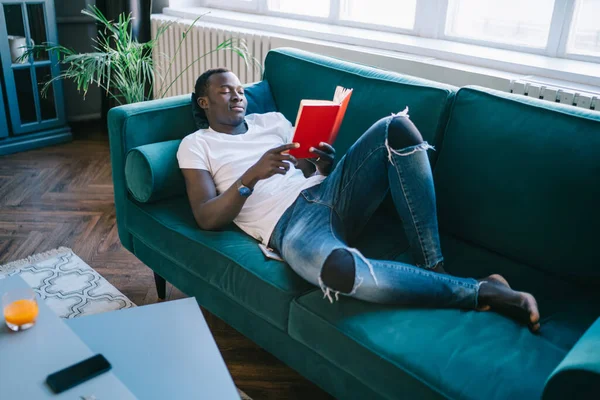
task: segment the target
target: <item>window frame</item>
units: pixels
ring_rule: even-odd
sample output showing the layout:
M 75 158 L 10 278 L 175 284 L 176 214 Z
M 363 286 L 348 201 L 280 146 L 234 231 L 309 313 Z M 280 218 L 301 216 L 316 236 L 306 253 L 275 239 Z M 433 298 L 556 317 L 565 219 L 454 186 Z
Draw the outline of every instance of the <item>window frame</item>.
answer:
M 260 0 L 250 0 L 246 1 L 242 0 L 198 0 L 199 5 L 208 7 L 221 9 L 233 11 L 250 12 L 259 13 L 260 9 L 260 3 L 264 3 L 266 8 L 266 1 Z
M 196 5 L 233 11 L 248 12 L 255 14 L 313 22 L 392 33 L 402 34 L 431 39 L 435 39 L 482 46 L 544 56 L 599 63 L 600 56 L 581 54 L 566 51 L 567 47 L 575 10 L 577 0 L 555 0 L 546 47 L 541 48 L 454 36 L 446 33 L 446 22 L 450 0 L 417 0 L 417 4 L 414 27 L 410 29 L 339 19 L 339 13 L 341 0 L 330 0 L 329 17 L 318 17 L 281 12 L 269 10 L 267 6 L 267 0 L 192 0 Z
M 571 0 L 555 0 L 549 31 L 548 39 L 545 47 L 541 47 L 543 48 L 521 45 L 497 42 L 485 40 L 481 40 L 458 36 L 451 35 L 446 33 L 446 24 L 445 17 L 443 22 L 444 28 L 440 31 L 439 39 L 469 44 L 481 45 L 495 48 L 553 57 L 557 57 L 560 51 L 559 46 L 563 35 L 562 26 L 568 3 L 575 3 Z M 446 6 L 446 15 L 449 5 L 448 0 L 445 0 Z
M 600 55 L 596 56 L 584 54 L 574 53 L 569 53 L 567 48 L 569 40 L 569 36 L 571 32 L 571 27 L 574 21 L 576 5 L 577 0 L 574 1 L 564 0 L 569 2 L 569 6 L 568 13 L 565 17 L 566 18 L 565 23 L 563 27 L 563 34 L 560 39 L 560 45 L 559 50 L 558 57 L 572 59 L 582 61 L 600 63 Z

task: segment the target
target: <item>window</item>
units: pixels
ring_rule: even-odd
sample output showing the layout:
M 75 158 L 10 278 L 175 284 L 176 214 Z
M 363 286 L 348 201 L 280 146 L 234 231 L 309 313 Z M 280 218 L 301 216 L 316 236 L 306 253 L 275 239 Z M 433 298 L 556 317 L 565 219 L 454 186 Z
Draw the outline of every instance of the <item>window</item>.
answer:
M 268 10 L 276 12 L 288 13 L 292 14 L 328 18 L 330 11 L 330 1 L 328 0 L 268 0 L 267 3 Z
M 446 24 L 446 35 L 465 38 L 533 47 L 543 48 L 547 45 L 555 1 L 549 0 L 450 0 L 449 5 Z
M 318 22 L 412 35 L 433 39 L 442 39 L 556 57 L 577 59 L 600 62 L 600 0 L 182 0 L 187 5 L 194 3 L 200 5 L 282 17 L 313 20 Z M 169 0 L 173 3 L 179 0 Z
M 414 28 L 417 4 L 417 0 L 398 0 L 394 1 L 384 0 L 371 0 L 367 1 L 361 0 L 341 0 L 339 18 L 343 21 L 352 21 L 377 25 L 383 25 L 411 30 Z
M 253 12 L 258 10 L 258 0 L 204 0 L 199 2 L 200 5 L 210 7 L 227 9 L 243 11 L 251 11 Z M 178 6 L 183 5 L 187 6 L 192 4 L 192 1 L 188 0 L 168 0 L 169 6 Z
M 578 0 L 576 5 L 571 26 L 567 48 L 567 53 L 572 53 L 593 56 L 600 56 L 600 0 Z

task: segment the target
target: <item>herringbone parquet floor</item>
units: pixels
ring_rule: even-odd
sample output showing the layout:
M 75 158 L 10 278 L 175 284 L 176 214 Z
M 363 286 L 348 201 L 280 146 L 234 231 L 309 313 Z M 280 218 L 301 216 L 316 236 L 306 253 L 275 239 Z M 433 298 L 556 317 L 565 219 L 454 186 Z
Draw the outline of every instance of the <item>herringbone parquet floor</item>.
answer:
M 108 141 L 96 125 L 81 125 L 75 128 L 75 139 L 72 143 L 0 157 L 0 265 L 61 246 L 70 247 L 74 252 L 138 305 L 154 303 L 157 299 L 152 271 L 121 246 L 117 232 Z M 331 399 L 331 397 L 213 315 L 203 310 L 205 316 L 225 361 L 236 385 L 254 399 Z M 168 285 L 167 300 L 185 297 L 183 293 Z

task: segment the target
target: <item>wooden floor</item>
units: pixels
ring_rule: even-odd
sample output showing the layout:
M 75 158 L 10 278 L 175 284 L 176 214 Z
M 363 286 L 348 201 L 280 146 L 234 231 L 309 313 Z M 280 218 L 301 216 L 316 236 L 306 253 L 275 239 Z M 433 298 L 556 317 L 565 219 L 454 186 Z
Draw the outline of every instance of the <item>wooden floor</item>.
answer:
M 117 232 L 108 144 L 106 136 L 95 125 L 81 125 L 74 128 L 75 140 L 68 144 L 0 157 L 0 265 L 61 246 L 69 247 L 81 258 L 138 305 L 155 303 L 157 299 L 152 271 L 121 246 Z M 333 398 L 305 379 L 216 317 L 204 310 L 204 314 L 236 385 L 255 400 L 268 399 L 305 399 L 316 400 Z M 186 297 L 181 292 L 169 285 L 167 294 L 168 300 Z

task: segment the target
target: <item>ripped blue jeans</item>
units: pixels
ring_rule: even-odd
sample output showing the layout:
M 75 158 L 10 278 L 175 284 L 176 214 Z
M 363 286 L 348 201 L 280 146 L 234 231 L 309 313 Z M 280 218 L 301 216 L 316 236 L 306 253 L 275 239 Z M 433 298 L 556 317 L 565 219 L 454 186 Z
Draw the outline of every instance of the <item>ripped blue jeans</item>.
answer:
M 388 144 L 388 129 L 393 118 L 409 118 L 406 110 L 380 120 L 370 127 L 351 148 L 327 178 L 318 185 L 303 191 L 281 217 L 271 237 L 270 246 L 279 252 L 294 271 L 307 281 L 322 288 L 325 298 L 332 302 L 342 294 L 369 302 L 430 307 L 477 308 L 479 284 L 475 279 L 454 277 L 430 271 L 443 260 L 440 246 L 432 172 L 426 151 L 433 148 L 426 142 L 400 149 L 392 149 Z M 365 225 L 390 191 L 407 236 L 415 265 L 394 261 L 367 259 L 358 250 L 347 246 L 347 239 L 356 235 Z M 353 279 L 346 291 L 327 286 L 322 274 L 324 264 L 333 252 L 345 249 L 346 258 L 352 265 Z

